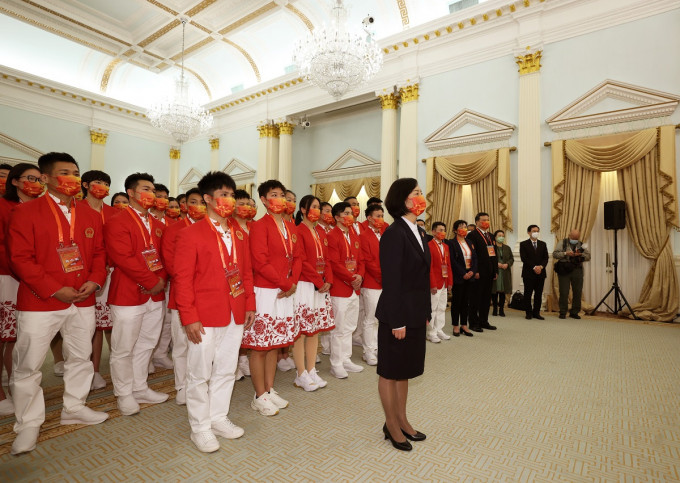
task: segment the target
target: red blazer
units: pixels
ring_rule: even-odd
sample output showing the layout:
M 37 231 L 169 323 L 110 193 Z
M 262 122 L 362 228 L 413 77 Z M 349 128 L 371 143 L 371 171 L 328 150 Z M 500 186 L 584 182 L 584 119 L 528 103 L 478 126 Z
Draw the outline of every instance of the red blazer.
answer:
M 11 268 L 20 281 L 17 297 L 17 309 L 23 311 L 54 311 L 63 310 L 71 306 L 51 296 L 65 285 L 78 289 L 87 281 L 91 281 L 103 287 L 106 279 L 106 255 L 104 247 L 101 218 L 92 209 L 76 204 L 71 215 L 75 214 L 74 239 L 79 248 L 85 269 L 66 273 L 56 250 L 59 246 L 58 229 L 46 194 L 39 198 L 16 206 L 10 218 L 7 240 Z M 65 245 L 68 244 L 70 224 L 59 208 L 55 206 L 62 229 Z M 74 304 L 79 307 L 89 307 L 95 304 L 95 295 L 93 292 L 85 301 Z
M 3 197 L 0 197 L 0 275 L 10 275 L 16 278 L 16 277 L 11 271 L 9 264 L 9 256 L 7 246 L 7 235 L 10 216 L 15 207 L 19 205 L 19 203 L 7 200 Z
M 293 260 L 292 275 L 287 277 L 289 269 L 285 248 L 282 242 L 279 230 L 273 217 L 266 215 L 251 225 L 249 238 L 254 280 L 254 286 L 262 288 L 277 288 L 283 291 L 287 291 L 299 281 L 302 268 L 301 252 L 299 247 L 297 231 L 293 223 L 285 222 L 289 238 L 292 242 L 293 248 Z
M 221 327 L 229 325 L 232 315 L 237 325 L 244 324 L 246 311 L 255 311 L 255 299 L 250 255 L 248 243 L 240 229 L 234 226 L 235 239 L 232 240 L 232 250 L 236 250 L 237 261 L 244 293 L 235 298 L 232 297 L 229 284 L 226 278 L 218 246 L 218 240 L 209 224 L 213 221 L 206 216 L 203 220 L 197 222 L 190 227 L 179 232 L 177 238 L 177 254 L 175 258 L 173 284 L 176 288 L 175 296 L 181 322 L 184 326 L 199 321 L 206 327 Z M 220 242 L 227 265 L 232 259 L 220 237 Z
M 165 297 L 164 290 L 153 296 L 141 292 L 142 288 L 148 290 L 154 287 L 160 277 L 167 281 L 168 277 L 165 267 L 153 273 L 148 267 L 142 253 L 146 248 L 144 240 L 149 241 L 149 235 L 139 215 L 130 207 L 108 221 L 104 227 L 105 237 L 107 241 L 106 248 L 110 261 L 116 269 L 112 274 L 107 302 L 112 305 L 125 306 L 135 306 L 145 304 L 150 298 L 154 301 L 163 301 Z M 150 243 L 155 247 L 162 259 L 162 245 L 161 240 L 166 226 L 149 214 L 150 232 Z M 143 226 L 141 232 L 137 222 Z
M 365 277 L 361 287 L 372 289 L 382 289 L 382 279 L 379 254 L 379 248 L 380 242 L 374 231 L 369 227 L 361 232 L 360 238 L 363 262 L 365 267 Z
M 433 239 L 428 242 L 431 258 L 430 277 L 430 289 L 435 288 L 438 290 L 445 286 L 450 289 L 453 285 L 453 277 L 449 247 L 447 243 L 442 243 L 445 253 L 445 262 L 447 269 L 448 277 L 444 280 L 442 273 L 442 262 L 441 252 L 435 239 Z
M 108 221 L 114 216 L 115 216 L 121 212 L 117 209 L 105 203 L 102 206 L 102 211 L 98 212 L 91 207 L 87 199 L 82 199 L 84 200 L 77 201 L 77 204 L 81 204 L 89 208 L 94 210 L 102 219 L 102 223 L 104 224 Z
M 302 270 L 300 280 L 313 283 L 317 289 L 321 288 L 325 282 L 333 284 L 333 272 L 330 264 L 328 248 L 328 241 L 323 228 L 320 232 L 314 228 L 320 240 L 323 258 L 325 262 L 325 268 L 323 276 L 317 272 L 317 247 L 314 236 L 308 227 L 301 224 L 297 226 L 298 240 L 302 255 Z
M 364 231 L 370 230 L 368 219 L 360 223 L 362 229 L 362 233 Z M 382 235 L 389 225 L 386 221 L 381 229 L 381 235 Z
M 334 283 L 330 291 L 330 296 L 341 297 L 350 297 L 353 291 L 350 284 L 354 275 L 358 274 L 364 277 L 365 271 L 363 260 L 361 254 L 361 246 L 359 237 L 355 234 L 354 230 L 349 230 L 350 236 L 350 258 L 357 260 L 357 266 L 356 270 L 353 274 L 346 268 L 345 263 L 347 256 L 347 246 L 345 236 L 339 227 L 336 227 L 328 233 L 327 237 L 329 245 L 329 255 L 334 278 Z M 358 289 L 355 293 L 359 294 Z
M 170 287 L 168 299 L 168 309 L 177 309 L 176 300 L 176 293 L 173 281 L 175 276 L 174 262 L 175 258 L 177 237 L 180 231 L 192 225 L 191 221 L 187 217 L 176 223 L 172 223 L 165 231 L 161 241 L 161 254 L 164 267 L 170 279 Z

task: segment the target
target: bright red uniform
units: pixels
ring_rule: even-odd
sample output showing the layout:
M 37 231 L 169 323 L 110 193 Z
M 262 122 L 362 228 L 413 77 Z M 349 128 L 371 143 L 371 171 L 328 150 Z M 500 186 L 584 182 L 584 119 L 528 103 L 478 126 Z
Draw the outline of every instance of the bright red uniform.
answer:
M 435 288 L 438 290 L 445 286 L 450 289 L 453 285 L 453 277 L 449 250 L 449 246 L 445 243 L 438 244 L 436 240 L 432 239 L 428 244 L 431 256 L 430 281 L 430 289 Z M 442 247 L 445 253 L 442 256 Z M 445 273 L 447 277 L 443 277 Z
M 360 235 L 361 248 L 362 252 L 362 257 L 365 269 L 365 276 L 361 287 L 372 289 L 382 289 L 382 280 L 379 253 L 379 240 L 374 231 L 368 226 Z
M 353 230 L 349 229 L 349 242 L 339 227 L 336 227 L 328 233 L 327 237 L 329 245 L 329 255 L 333 272 L 334 282 L 330 292 L 332 297 L 350 297 L 353 291 L 351 284 L 354 275 L 358 274 L 364 277 L 365 273 L 364 264 L 361 255 L 361 248 L 360 239 Z M 359 289 L 355 292 L 359 295 Z

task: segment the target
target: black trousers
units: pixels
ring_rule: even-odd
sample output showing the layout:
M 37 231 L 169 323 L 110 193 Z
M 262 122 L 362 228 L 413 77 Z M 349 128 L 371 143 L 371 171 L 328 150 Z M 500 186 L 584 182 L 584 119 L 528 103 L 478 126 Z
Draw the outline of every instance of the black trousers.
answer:
M 542 301 L 542 295 L 546 277 L 531 276 L 529 277 L 523 277 L 524 287 L 524 296 L 525 310 L 527 315 L 539 315 Z M 532 304 L 532 295 L 533 297 L 533 307 Z
M 461 325 L 465 327 L 468 323 L 468 318 L 471 301 L 471 299 L 474 293 L 474 282 L 470 280 L 466 280 L 461 284 L 455 283 L 452 290 L 451 315 L 453 327 Z
M 480 278 L 474 282 L 474 294 L 473 294 L 470 306 L 470 327 L 483 327 L 488 324 L 488 319 L 491 301 L 491 296 L 493 280 L 493 276 L 489 274 L 484 274 L 480 273 Z

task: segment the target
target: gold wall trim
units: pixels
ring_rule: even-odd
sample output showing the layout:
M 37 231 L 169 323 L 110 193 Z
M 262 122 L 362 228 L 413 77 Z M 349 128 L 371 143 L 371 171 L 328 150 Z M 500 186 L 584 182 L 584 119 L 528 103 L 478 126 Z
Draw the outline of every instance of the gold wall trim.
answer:
M 314 30 L 314 26 L 307 16 L 298 9 L 293 5 L 289 3 L 289 4 L 286 5 L 286 8 L 296 15 L 306 26 L 310 32 Z
M 292 135 L 294 131 L 295 125 L 289 122 L 285 121 L 278 124 L 278 128 L 280 136 L 281 135 Z
M 107 137 L 108 137 L 108 133 L 100 131 L 94 130 L 90 130 L 90 136 L 92 145 L 93 144 L 106 145 Z
M 169 158 L 175 160 L 180 159 L 181 153 L 180 149 L 172 148 L 169 151 Z
M 199 29 L 208 34 L 211 34 L 212 32 L 211 30 L 204 26 L 192 20 L 188 23 L 191 25 Z
M 186 48 L 184 52 L 185 58 L 186 59 L 188 55 L 205 46 L 213 42 L 215 40 L 211 37 L 206 37 L 206 38 L 191 46 Z M 171 56 L 171 60 L 178 62 L 180 61 L 182 56 L 182 51 L 172 57 Z
M 200 2 L 195 6 L 186 12 L 185 11 L 185 16 L 192 17 L 204 10 L 206 8 L 215 3 L 216 3 L 217 0 L 204 0 Z
M 408 27 L 409 23 L 410 23 L 407 6 L 405 0 L 397 0 L 397 6 L 398 6 L 402 22 L 402 24 L 404 28 Z
M 257 127 L 261 139 L 262 138 L 279 138 L 279 130 L 276 124 L 265 124 Z
M 201 76 L 195 71 L 185 66 L 184 69 L 194 75 L 204 88 L 210 100 L 212 98 L 211 92 L 207 84 Z
M 419 100 L 419 84 L 415 83 L 417 84 L 408 85 L 400 88 L 399 91 L 402 104 Z
M 179 14 L 179 13 L 165 5 L 161 3 L 156 0 L 147 0 L 147 2 L 153 5 L 158 7 L 174 16 L 180 15 Z
M 516 62 L 519 68 L 518 71 L 520 74 L 520 76 L 540 71 L 541 65 L 542 52 L 543 51 L 539 50 L 535 52 L 516 56 Z M 529 47 L 526 48 L 529 50 Z
M 304 82 L 304 78 L 300 77 L 280 84 L 277 86 L 273 86 L 226 103 L 212 108 L 209 111 L 213 113 L 253 100 L 272 93 Z
M 211 150 L 219 150 L 220 144 L 220 139 L 218 138 L 212 138 L 208 140 L 211 148 Z
M 149 36 L 137 44 L 138 46 L 143 48 L 150 44 L 181 24 L 179 20 L 176 19 L 171 22 Z
M 383 110 L 397 109 L 399 101 L 398 96 L 393 93 L 388 93 L 390 94 L 379 95 L 380 103 L 381 101 L 381 106 Z
M 253 70 L 256 77 L 258 83 L 261 82 L 261 76 L 258 68 L 254 60 L 250 54 L 243 48 L 234 42 L 224 38 L 223 41 L 236 49 L 244 56 L 251 66 Z
M 219 33 L 223 35 L 240 27 L 250 22 L 256 18 L 273 9 L 277 7 L 277 4 L 273 1 L 269 3 L 245 16 L 235 22 L 220 30 Z
M 122 62 L 122 59 L 116 58 L 111 61 L 107 66 L 102 77 L 100 84 L 100 90 L 102 93 L 106 92 L 111 75 L 116 66 Z

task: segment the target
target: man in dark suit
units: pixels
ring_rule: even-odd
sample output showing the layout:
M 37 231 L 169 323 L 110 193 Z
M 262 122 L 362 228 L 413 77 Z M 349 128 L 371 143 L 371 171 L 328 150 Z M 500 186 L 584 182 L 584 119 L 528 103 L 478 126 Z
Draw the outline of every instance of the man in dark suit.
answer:
M 469 232 L 466 239 L 473 246 L 477 256 L 478 272 L 475 276 L 477 280 L 475 290 L 472 297 L 470 307 L 470 330 L 483 333 L 483 329 L 496 330 L 495 326 L 489 324 L 488 318 L 491 301 L 492 285 L 498 274 L 498 264 L 493 237 L 489 232 L 490 223 L 488 213 L 480 212 L 475 216 L 475 229 Z
M 526 305 L 526 319 L 530 319 L 535 318 L 540 320 L 544 320 L 540 313 L 544 283 L 546 278 L 545 268 L 547 265 L 549 257 L 546 243 L 539 239 L 540 228 L 536 225 L 530 225 L 527 230 L 530 238 L 520 243 L 520 254 L 523 265 L 522 271 L 522 275 L 524 286 L 524 301 Z M 533 307 L 532 304 L 532 294 L 533 296 Z

